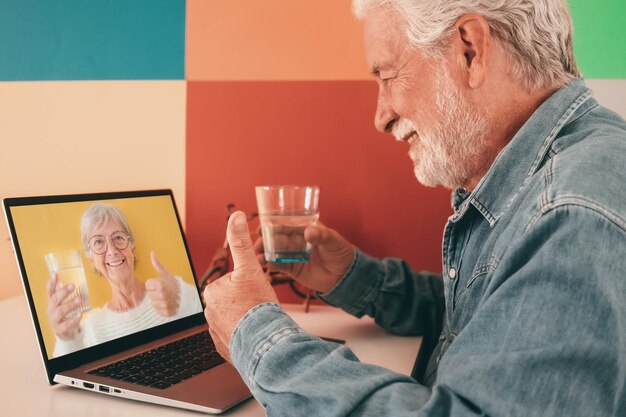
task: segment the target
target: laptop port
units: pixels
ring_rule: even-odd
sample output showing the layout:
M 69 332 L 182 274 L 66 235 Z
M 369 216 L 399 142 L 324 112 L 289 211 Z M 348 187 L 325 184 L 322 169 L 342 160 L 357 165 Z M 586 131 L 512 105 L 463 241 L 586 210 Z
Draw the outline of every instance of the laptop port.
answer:
M 117 389 L 112 390 L 115 392 L 113 393 L 116 393 L 120 394 L 121 392 L 121 390 Z
M 99 391 L 108 393 L 110 392 L 110 388 L 106 386 L 100 385 L 99 386 Z
M 90 389 L 94 389 L 94 384 L 85 382 L 83 382 L 83 387 Z

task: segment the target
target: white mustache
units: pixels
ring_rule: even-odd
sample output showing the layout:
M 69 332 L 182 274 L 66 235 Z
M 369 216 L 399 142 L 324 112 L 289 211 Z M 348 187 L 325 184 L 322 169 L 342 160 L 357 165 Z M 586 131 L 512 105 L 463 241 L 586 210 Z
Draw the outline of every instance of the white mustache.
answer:
M 408 135 L 416 131 L 416 129 L 412 122 L 407 119 L 401 118 L 394 124 L 392 130 L 392 134 L 397 141 L 401 141 L 405 139 Z

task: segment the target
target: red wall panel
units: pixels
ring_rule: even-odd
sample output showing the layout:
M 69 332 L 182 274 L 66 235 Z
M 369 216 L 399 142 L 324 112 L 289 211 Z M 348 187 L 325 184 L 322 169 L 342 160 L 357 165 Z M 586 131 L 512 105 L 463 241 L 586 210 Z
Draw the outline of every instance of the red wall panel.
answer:
M 448 190 L 423 188 L 414 177 L 407 146 L 375 131 L 373 121 L 376 97 L 376 85 L 371 81 L 231 82 L 189 81 L 187 98 L 186 225 L 190 248 L 197 271 L 201 273 L 207 266 L 214 251 L 223 242 L 226 222 L 225 207 L 228 202 L 247 212 L 256 210 L 254 186 L 265 184 L 316 184 L 320 186 L 320 220 L 338 231 L 364 251 L 378 257 L 392 256 L 407 259 L 416 270 L 441 271 L 441 237 L 446 217 L 451 213 Z

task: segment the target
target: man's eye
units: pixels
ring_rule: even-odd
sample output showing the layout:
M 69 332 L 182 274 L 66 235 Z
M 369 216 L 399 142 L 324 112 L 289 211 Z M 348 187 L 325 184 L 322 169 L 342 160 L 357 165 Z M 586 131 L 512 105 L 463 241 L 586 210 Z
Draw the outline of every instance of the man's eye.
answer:
M 395 78 L 394 76 L 387 76 L 389 77 L 381 78 L 381 84 L 386 85 L 391 83 Z

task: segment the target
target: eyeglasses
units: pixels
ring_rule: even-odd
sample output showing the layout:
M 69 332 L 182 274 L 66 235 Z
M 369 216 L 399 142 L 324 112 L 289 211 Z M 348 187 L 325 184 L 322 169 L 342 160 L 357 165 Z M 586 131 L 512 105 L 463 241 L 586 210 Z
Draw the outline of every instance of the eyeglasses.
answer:
M 89 248 L 94 254 L 101 255 L 107 252 L 108 246 L 106 237 L 102 235 L 95 235 L 90 238 L 89 243 Z M 110 240 L 115 248 L 119 250 L 123 250 L 127 248 L 129 244 L 129 236 L 125 232 L 121 231 L 116 231 L 110 235 Z

